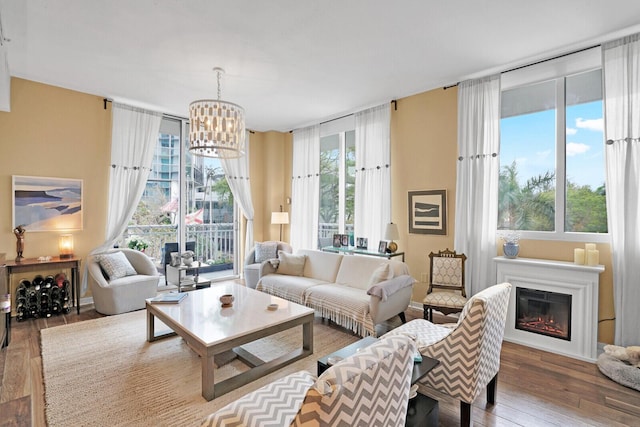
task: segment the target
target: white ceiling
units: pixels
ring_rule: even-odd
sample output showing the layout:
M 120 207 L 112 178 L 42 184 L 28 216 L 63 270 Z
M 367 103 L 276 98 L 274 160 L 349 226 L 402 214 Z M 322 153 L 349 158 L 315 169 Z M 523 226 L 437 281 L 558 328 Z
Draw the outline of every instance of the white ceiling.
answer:
M 218 66 L 227 70 L 222 80 L 222 99 L 244 106 L 249 129 L 288 131 L 399 98 L 567 52 L 640 31 L 640 0 L 397 0 L 268 0 L 0 0 L 0 16 L 7 43 L 10 75 L 50 84 L 186 117 L 191 100 L 216 97 L 216 77 L 211 68 Z

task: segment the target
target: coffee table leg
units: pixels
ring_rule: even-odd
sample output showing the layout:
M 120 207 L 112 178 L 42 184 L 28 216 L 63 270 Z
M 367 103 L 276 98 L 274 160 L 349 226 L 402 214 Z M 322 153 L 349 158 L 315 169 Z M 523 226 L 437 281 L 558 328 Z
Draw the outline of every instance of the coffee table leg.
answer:
M 155 316 L 148 310 L 147 311 L 147 341 L 150 342 L 154 341 L 155 338 L 154 333 L 155 330 L 154 325 Z
M 313 318 L 311 321 L 303 324 L 303 350 L 313 353 Z
M 202 395 L 208 402 L 215 398 L 214 385 L 214 355 L 209 356 L 201 356 L 202 364 Z

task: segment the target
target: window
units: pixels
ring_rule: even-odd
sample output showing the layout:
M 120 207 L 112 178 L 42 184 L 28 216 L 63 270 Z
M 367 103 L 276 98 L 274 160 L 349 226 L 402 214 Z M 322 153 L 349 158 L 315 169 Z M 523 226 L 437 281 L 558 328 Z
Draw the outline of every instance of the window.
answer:
M 535 83 L 503 86 L 501 105 L 501 133 L 498 228 L 524 231 L 527 238 L 563 239 L 571 232 L 571 240 L 580 240 L 578 233 L 602 233 L 607 233 L 602 92 L 602 74 L 600 68 L 554 76 Z M 593 240 L 593 234 L 584 237 Z
M 320 142 L 320 192 L 319 215 L 319 247 L 329 246 L 333 233 L 350 234 L 352 240 L 353 238 L 354 205 L 355 199 L 355 131 L 351 130 L 321 137 Z

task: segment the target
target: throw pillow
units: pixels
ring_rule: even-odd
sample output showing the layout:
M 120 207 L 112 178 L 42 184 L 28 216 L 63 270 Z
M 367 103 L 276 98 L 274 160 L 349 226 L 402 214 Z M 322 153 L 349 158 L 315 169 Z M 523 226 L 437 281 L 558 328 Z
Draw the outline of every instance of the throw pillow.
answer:
M 101 267 L 108 276 L 110 281 L 130 275 L 136 275 L 137 273 L 123 252 L 118 251 L 112 253 L 100 255 L 98 257 L 98 261 Z
M 255 256 L 254 254 L 255 263 L 261 263 L 277 257 L 277 242 L 273 241 L 261 242 L 263 243 L 257 242 L 255 248 Z
M 278 256 L 280 261 L 277 272 L 280 274 L 296 276 L 303 276 L 304 268 L 306 260 L 306 255 L 293 255 L 282 251 L 278 251 Z
M 371 276 L 369 280 L 368 286 L 370 287 L 381 282 L 388 280 L 393 278 L 393 271 L 388 263 L 382 263 L 379 267 L 375 269 Z

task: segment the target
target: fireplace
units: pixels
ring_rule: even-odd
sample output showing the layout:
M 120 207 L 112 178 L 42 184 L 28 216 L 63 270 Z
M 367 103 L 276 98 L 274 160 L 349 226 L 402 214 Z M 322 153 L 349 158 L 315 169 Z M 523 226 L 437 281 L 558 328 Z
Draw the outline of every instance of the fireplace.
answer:
M 591 266 L 579 265 L 569 262 L 522 258 L 510 259 L 496 256 L 497 282 L 510 282 L 512 286 L 504 333 L 504 340 L 592 362 L 597 359 L 598 307 L 598 296 L 599 276 L 604 270 L 604 266 Z
M 571 339 L 571 307 L 572 295 L 518 287 L 516 289 L 516 301 L 515 328 L 521 330 L 539 334 L 570 341 Z

